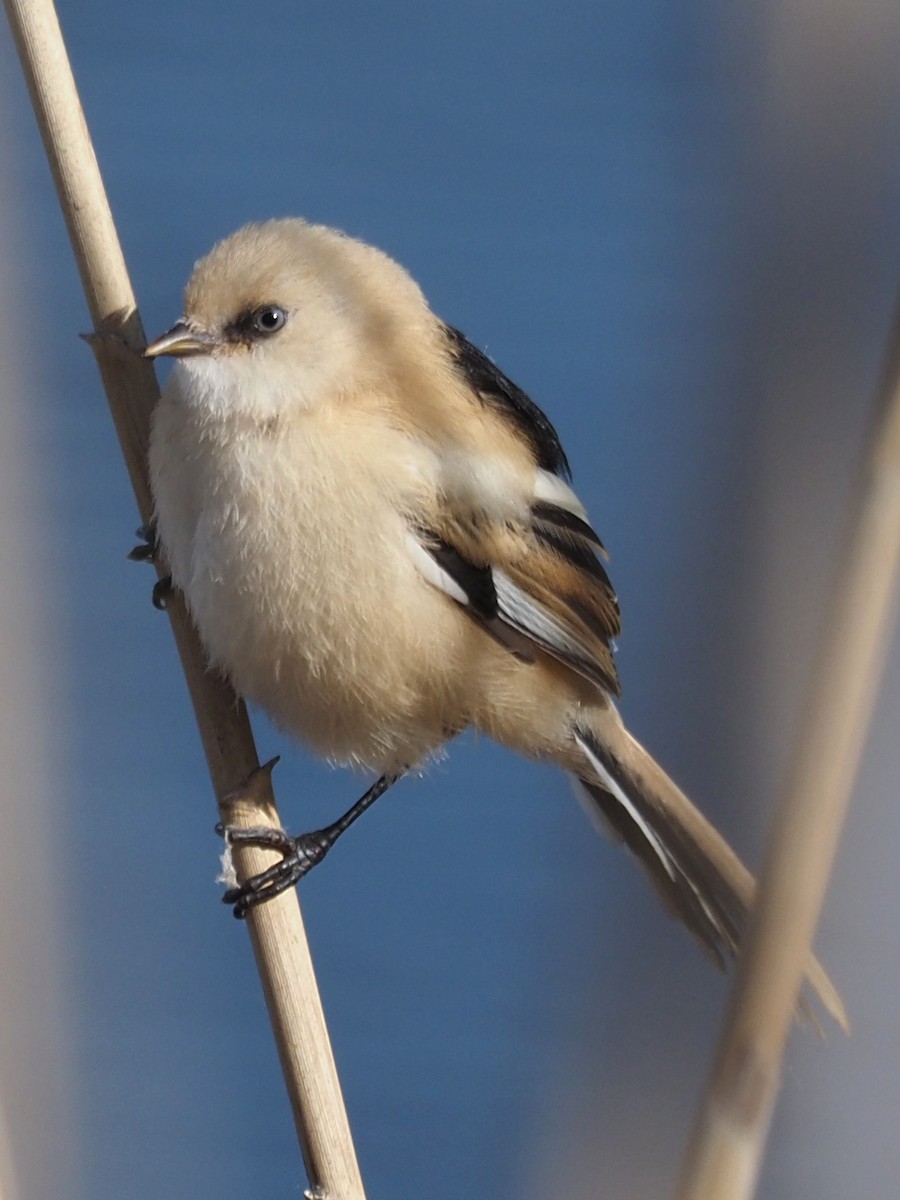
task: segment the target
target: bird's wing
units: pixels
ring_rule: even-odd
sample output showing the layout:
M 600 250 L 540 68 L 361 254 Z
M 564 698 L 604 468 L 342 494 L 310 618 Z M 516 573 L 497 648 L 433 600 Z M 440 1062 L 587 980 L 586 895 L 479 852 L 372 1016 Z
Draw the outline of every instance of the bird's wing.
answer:
M 449 354 L 454 366 L 471 390 L 485 406 L 497 412 L 528 444 L 539 468 L 563 479 L 571 478 L 569 464 L 558 436 L 552 424 L 540 408 L 493 363 L 489 357 L 475 346 L 458 330 L 446 324 L 443 329 Z
M 519 658 L 530 659 L 538 647 L 604 690 L 619 693 L 612 644 L 620 629 L 617 599 L 596 550 L 597 540 L 587 523 L 543 501 L 535 502 L 526 521 L 491 523 L 480 514 L 462 515 L 457 510 L 439 513 L 427 528 L 420 525 L 410 529 L 410 548 L 421 574 L 463 607 L 470 616 Z
M 491 409 L 530 447 L 535 464 L 533 490 L 526 503 L 499 514 L 491 503 L 481 508 L 471 490 L 457 495 L 450 480 L 428 519 L 410 528 L 410 550 L 421 574 L 455 601 L 490 634 L 521 659 L 533 658 L 536 648 L 546 652 L 604 690 L 619 693 L 612 644 L 619 631 L 619 610 L 615 594 L 600 557 L 604 547 L 586 519 L 585 511 L 564 478 L 569 467 L 554 428 L 533 402 L 458 332 L 447 329 L 448 342 L 457 367 L 480 402 Z

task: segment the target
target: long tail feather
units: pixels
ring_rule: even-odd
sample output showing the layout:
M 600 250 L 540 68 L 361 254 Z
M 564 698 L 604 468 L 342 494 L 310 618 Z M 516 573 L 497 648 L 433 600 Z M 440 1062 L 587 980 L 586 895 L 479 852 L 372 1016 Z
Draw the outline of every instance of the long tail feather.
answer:
M 670 912 L 681 921 L 720 967 L 735 956 L 746 927 L 755 889 L 754 878 L 725 841 L 636 740 L 625 729 L 612 707 L 602 729 L 578 728 L 574 736 L 585 766 L 576 773 L 587 803 L 611 834 L 625 845 L 639 861 Z M 849 1022 L 841 998 L 818 961 L 810 954 L 806 979 L 827 1010 L 846 1031 Z

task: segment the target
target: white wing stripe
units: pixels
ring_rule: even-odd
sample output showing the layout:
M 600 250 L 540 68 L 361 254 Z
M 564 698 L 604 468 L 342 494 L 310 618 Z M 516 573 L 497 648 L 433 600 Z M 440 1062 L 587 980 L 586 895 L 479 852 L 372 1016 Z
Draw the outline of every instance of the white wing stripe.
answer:
M 535 474 L 533 493 L 534 499 L 554 505 L 570 512 L 583 520 L 587 520 L 587 513 L 574 491 L 560 478 L 543 469 L 538 469 Z
M 585 658 L 585 648 L 568 633 L 563 624 L 555 619 L 546 608 L 533 600 L 500 569 L 494 568 L 492 572 L 500 616 L 516 628 L 550 650 L 580 660 Z
M 443 569 L 421 544 L 413 534 L 406 533 L 406 543 L 415 567 L 426 581 L 462 605 L 469 605 L 469 599 L 465 592 L 447 571 Z

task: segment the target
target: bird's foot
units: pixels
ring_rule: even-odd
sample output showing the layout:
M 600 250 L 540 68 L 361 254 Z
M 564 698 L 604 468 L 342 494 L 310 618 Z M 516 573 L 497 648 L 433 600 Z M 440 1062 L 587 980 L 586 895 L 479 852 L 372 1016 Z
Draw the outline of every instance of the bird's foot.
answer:
M 218 823 L 216 830 L 229 846 L 251 846 L 276 851 L 282 855 L 282 859 L 269 868 L 247 879 L 244 883 L 227 889 L 222 898 L 223 903 L 233 906 L 233 915 L 239 919 L 244 918 L 248 910 L 277 896 L 295 884 L 324 858 L 336 839 L 336 835 L 330 828 L 319 830 L 293 837 L 280 828 L 264 826 L 245 828 Z
M 149 563 L 154 566 L 159 561 L 160 553 L 160 548 L 155 522 L 140 526 L 136 531 L 136 535 L 142 541 L 130 551 L 127 557 L 132 561 Z M 170 574 L 158 579 L 154 585 L 151 596 L 152 603 L 155 609 L 162 611 L 166 609 L 169 597 L 173 589 L 172 578 Z
M 322 860 L 341 835 L 400 777 L 398 773 L 380 777 L 353 806 L 336 821 L 325 827 L 293 838 L 278 826 L 242 827 L 221 822 L 215 829 L 226 841 L 227 846 L 253 846 L 281 853 L 282 859 L 271 867 L 228 889 L 223 896 L 223 902 L 233 906 L 233 915 L 239 919 L 245 917 L 249 909 L 277 896 L 294 885 Z M 222 805 L 226 807 L 237 802 L 249 792 L 266 787 L 271 770 L 277 762 L 277 758 L 254 771 L 240 788 L 223 799 Z

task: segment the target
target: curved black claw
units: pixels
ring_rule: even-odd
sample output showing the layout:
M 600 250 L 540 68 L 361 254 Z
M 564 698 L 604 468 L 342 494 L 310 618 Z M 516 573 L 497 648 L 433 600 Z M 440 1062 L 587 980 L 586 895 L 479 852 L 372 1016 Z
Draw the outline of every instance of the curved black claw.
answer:
M 132 549 L 127 556 L 132 561 L 141 562 L 156 563 L 159 552 L 159 544 L 155 522 L 140 526 L 135 532 L 136 536 L 141 539 L 141 543 Z
M 136 536 L 142 539 L 141 543 L 133 548 L 127 556 L 131 561 L 140 562 L 146 562 L 154 565 L 159 561 L 160 549 L 155 521 L 149 524 L 140 526 L 136 531 Z M 167 575 L 157 580 L 153 588 L 151 597 L 153 606 L 158 610 L 165 610 L 167 606 L 167 601 L 173 587 L 171 575 Z
M 167 607 L 168 599 L 173 590 L 173 584 L 171 575 L 167 575 L 157 580 L 153 588 L 151 596 L 152 603 L 154 608 L 160 611 L 164 611 Z
M 227 889 L 222 898 L 223 903 L 233 906 L 233 916 L 242 920 L 250 908 L 274 898 L 294 885 L 325 857 L 335 839 L 329 830 L 320 830 L 294 837 L 279 829 L 268 827 L 240 828 L 219 823 L 215 831 L 231 845 L 254 846 L 279 851 L 282 855 L 281 861 L 247 880 L 241 885 Z

